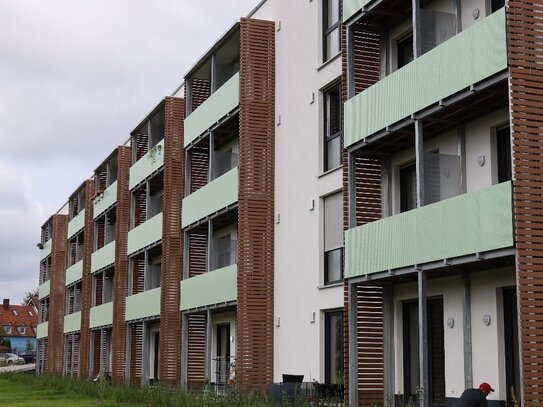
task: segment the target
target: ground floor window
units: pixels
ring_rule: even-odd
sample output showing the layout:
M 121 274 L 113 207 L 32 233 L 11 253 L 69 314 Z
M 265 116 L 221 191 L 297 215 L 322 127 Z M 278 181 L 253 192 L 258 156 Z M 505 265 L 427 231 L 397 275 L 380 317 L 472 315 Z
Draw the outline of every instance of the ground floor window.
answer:
M 343 311 L 339 310 L 325 313 L 325 383 L 339 385 L 343 385 Z

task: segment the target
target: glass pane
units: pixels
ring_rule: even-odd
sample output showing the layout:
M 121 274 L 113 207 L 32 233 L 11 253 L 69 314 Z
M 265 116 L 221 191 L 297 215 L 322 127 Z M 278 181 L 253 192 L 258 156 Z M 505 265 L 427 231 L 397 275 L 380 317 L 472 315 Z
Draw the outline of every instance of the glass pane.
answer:
M 326 28 L 328 28 L 335 24 L 339 21 L 339 0 L 328 0 L 327 3 L 327 7 L 326 11 L 327 15 L 327 24 Z
M 337 282 L 342 280 L 342 247 L 334 250 L 326 252 L 325 255 L 325 283 Z
M 456 34 L 456 17 L 454 13 L 454 6 L 453 1 L 449 0 L 442 3 L 442 10 L 421 9 L 421 40 L 422 54 L 423 54 L 434 48 L 452 37 Z
M 341 164 L 341 137 L 338 136 L 331 140 L 326 143 L 326 150 L 325 171 L 327 171 L 340 166 Z
M 223 238 L 213 239 L 213 250 L 212 257 L 211 270 L 220 269 L 218 268 L 226 267 L 230 265 L 235 264 L 236 258 L 237 242 L 231 239 L 230 235 Z
M 333 30 L 333 31 L 326 35 L 326 51 L 325 60 L 329 59 L 340 51 L 339 36 L 339 28 L 337 28 Z
M 340 89 L 339 85 L 332 89 L 327 93 L 328 101 L 328 108 L 329 110 L 326 118 L 329 122 L 329 137 L 342 130 L 341 110 Z
M 326 329 L 325 336 L 326 349 L 325 350 L 326 365 L 325 380 L 327 384 L 343 384 L 343 335 L 342 312 L 331 312 L 326 314 L 325 329 Z

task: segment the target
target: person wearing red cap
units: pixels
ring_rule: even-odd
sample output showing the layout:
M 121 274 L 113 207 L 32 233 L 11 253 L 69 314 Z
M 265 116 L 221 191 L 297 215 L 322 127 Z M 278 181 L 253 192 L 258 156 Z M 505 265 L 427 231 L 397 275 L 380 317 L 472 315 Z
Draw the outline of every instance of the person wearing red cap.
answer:
M 494 389 L 488 383 L 484 382 L 479 385 L 479 388 L 466 389 L 462 394 L 459 400 L 458 407 L 487 407 L 488 405 L 486 398 L 490 392 L 494 392 Z

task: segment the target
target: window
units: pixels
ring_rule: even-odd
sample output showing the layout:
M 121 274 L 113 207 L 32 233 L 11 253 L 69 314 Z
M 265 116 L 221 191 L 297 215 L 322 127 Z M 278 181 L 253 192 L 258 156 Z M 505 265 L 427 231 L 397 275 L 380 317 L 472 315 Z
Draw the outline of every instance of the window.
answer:
M 26 328 L 24 326 L 21 326 L 17 327 L 18 330 L 21 335 L 24 335 L 26 332 Z
M 494 12 L 505 6 L 505 0 L 491 0 L 491 11 Z
M 405 212 L 416 208 L 417 205 L 416 200 L 416 168 L 415 163 L 413 163 L 400 168 L 400 212 Z
M 341 96 L 341 82 L 334 85 L 323 92 L 324 100 L 324 171 L 328 171 L 341 165 L 341 151 L 342 153 L 341 137 L 343 120 L 342 119 Z
M 411 62 L 414 58 L 413 45 L 413 38 L 412 34 L 407 35 L 409 36 L 403 38 L 397 42 L 397 70 Z
M 340 41 L 339 18 L 340 13 L 339 0 L 323 0 L 323 61 L 326 62 L 340 51 Z
M 31 317 L 35 315 L 31 312 L 33 311 L 27 311 L 30 317 L 31 315 Z
M 341 311 L 325 312 L 325 383 L 328 384 L 343 385 L 343 312 Z
M 341 281 L 343 278 L 343 233 L 342 220 L 343 216 L 342 203 L 342 191 L 324 198 L 324 280 L 325 284 L 329 284 Z
M 17 316 L 18 314 L 18 312 L 14 309 L 12 309 L 12 312 L 14 316 Z
M 5 324 L 4 329 L 6 333 L 7 334 L 11 334 L 11 325 L 6 325 Z
M 497 153 L 498 179 L 499 183 L 512 180 L 511 150 L 511 138 L 509 125 L 496 129 Z

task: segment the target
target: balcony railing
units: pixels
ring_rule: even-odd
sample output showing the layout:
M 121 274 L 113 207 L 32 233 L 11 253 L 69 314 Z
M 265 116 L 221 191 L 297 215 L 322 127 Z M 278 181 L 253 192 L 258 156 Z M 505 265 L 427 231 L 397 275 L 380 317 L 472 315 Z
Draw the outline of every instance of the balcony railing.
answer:
M 501 9 L 460 33 L 398 70 L 374 84 L 345 103 L 345 148 L 439 101 L 506 69 L 507 69 L 507 54 L 505 20 L 505 10 Z
M 511 182 L 505 182 L 482 190 L 461 195 L 348 230 L 345 234 L 346 266 L 345 277 L 349 278 L 416 265 L 478 253 L 512 247 L 514 243 L 513 236 L 512 189 Z

